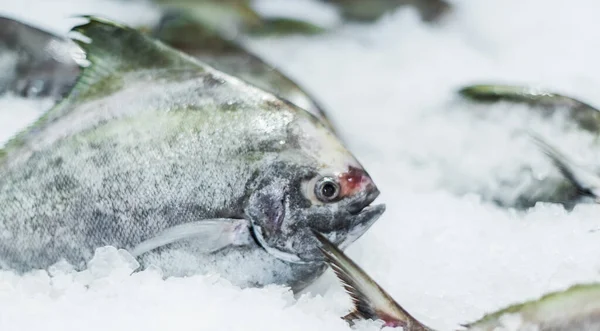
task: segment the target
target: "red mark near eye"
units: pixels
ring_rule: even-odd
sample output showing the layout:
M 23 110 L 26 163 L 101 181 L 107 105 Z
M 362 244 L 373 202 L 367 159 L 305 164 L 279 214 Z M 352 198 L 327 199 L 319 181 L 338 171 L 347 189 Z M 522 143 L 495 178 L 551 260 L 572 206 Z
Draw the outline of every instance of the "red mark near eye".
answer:
M 340 196 L 344 197 L 353 195 L 359 191 L 372 184 L 372 180 L 364 170 L 350 166 L 348 171 L 340 174 L 338 177 L 341 188 Z

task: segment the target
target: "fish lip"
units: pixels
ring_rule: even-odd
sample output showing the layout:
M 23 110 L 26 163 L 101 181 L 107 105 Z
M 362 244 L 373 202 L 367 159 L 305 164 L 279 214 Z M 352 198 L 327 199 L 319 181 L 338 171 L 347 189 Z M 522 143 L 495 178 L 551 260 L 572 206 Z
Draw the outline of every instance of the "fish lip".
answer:
M 351 202 L 346 207 L 348 211 L 351 215 L 358 215 L 362 213 L 365 209 L 371 207 L 371 204 L 380 196 L 380 191 L 374 185 L 363 193 L 353 198 Z
M 364 207 L 358 215 L 354 226 L 344 236 L 342 240 L 336 231 L 328 232 L 321 232 L 322 235 L 326 236 L 329 240 L 337 245 L 342 250 L 346 248 L 365 234 L 383 214 L 387 208 L 386 204 L 383 203 Z M 317 261 L 322 263 L 322 258 Z
M 339 247 L 343 249 L 358 239 L 368 231 L 383 214 L 387 208 L 386 204 L 382 203 L 381 204 L 369 205 L 363 208 L 357 217 L 359 218 L 355 227 L 352 228 L 347 234 L 345 238 L 342 242 L 338 243 Z

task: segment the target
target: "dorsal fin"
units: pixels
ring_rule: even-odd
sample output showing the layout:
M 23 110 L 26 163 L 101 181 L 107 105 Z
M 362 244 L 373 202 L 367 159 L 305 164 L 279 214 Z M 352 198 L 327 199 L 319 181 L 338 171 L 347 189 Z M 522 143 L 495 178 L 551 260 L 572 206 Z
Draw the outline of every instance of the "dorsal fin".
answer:
M 121 76 L 129 72 L 164 68 L 202 72 L 213 69 L 192 57 L 174 49 L 132 28 L 101 18 L 90 16 L 78 16 L 88 20 L 88 22 L 74 27 L 71 31 L 77 34 L 70 38 L 81 47 L 85 54 L 85 59 L 89 62 L 87 66 L 83 66 L 82 70 L 74 86 L 67 96 L 33 123 L 7 141 L 4 148 L 0 148 L 0 163 L 11 147 L 22 145 L 30 134 L 32 128 L 39 128 L 70 111 L 72 105 L 94 98 L 98 98 L 111 93 L 121 88 L 122 84 Z
M 101 18 L 90 16 L 83 16 L 89 22 L 73 27 L 72 32 L 79 33 L 71 37 L 84 51 L 89 65 L 84 68 L 75 86 L 71 92 L 70 98 L 76 97 L 83 98 L 87 96 L 102 94 L 101 92 L 108 88 L 103 84 L 99 84 L 107 78 L 116 74 L 121 74 L 138 70 L 149 69 L 172 68 L 204 71 L 206 67 L 193 58 L 143 34 L 135 29 Z

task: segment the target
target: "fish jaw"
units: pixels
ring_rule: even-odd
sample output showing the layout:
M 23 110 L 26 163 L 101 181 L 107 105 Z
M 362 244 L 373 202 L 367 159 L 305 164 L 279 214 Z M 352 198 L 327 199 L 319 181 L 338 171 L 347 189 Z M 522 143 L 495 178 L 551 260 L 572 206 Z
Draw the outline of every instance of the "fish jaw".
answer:
M 357 240 L 369 230 L 374 223 L 382 216 L 386 209 L 386 204 L 378 204 L 376 205 L 370 205 L 364 208 L 357 216 L 355 220 L 355 225 L 344 235 L 344 239 L 338 244 L 341 249 L 345 249 L 350 245 Z M 339 237 L 336 233 L 333 233 L 334 236 Z

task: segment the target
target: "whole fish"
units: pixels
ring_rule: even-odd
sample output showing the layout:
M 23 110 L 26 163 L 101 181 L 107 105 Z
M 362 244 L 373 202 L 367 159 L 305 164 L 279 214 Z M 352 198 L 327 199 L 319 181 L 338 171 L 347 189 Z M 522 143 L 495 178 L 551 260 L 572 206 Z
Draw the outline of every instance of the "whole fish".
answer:
M 543 153 L 547 155 L 563 177 L 548 177 L 539 179 L 532 175 L 530 185 L 519 185 L 521 191 L 517 199 L 513 202 L 508 204 L 503 201 L 496 201 L 501 205 L 520 208 L 528 208 L 533 206 L 538 202 L 560 203 L 569 209 L 582 202 L 600 202 L 600 177 L 591 170 L 578 165 L 556 148 L 552 146 L 539 136 L 530 132 L 530 136 Z M 459 90 L 459 94 L 468 99 L 478 102 L 506 102 L 523 103 L 542 110 L 544 115 L 549 116 L 557 112 L 565 112 L 582 129 L 592 132 L 600 132 L 600 111 L 588 104 L 576 99 L 539 88 L 505 85 L 482 84 L 463 87 Z M 531 172 L 531 168 L 526 170 Z
M 287 285 L 296 290 L 302 289 L 326 270 L 311 230 L 321 231 L 342 247 L 349 245 L 364 233 L 384 212 L 385 205 L 370 205 L 380 193 L 368 173 L 327 127 L 307 111 L 234 77 L 221 72 L 134 29 L 98 18 L 86 17 L 90 21 L 72 29 L 80 35 L 76 40 L 90 61 L 69 96 L 30 127 L 13 138 L 0 153 L 0 267 L 22 272 L 37 268 L 45 268 L 63 259 L 78 268 L 84 268 L 96 248 L 108 245 L 128 250 L 138 257 L 143 266 L 156 265 L 167 275 L 187 275 L 202 272 L 218 273 L 239 286 Z
M 79 72 L 79 68 L 73 58 L 80 52 L 76 44 L 47 32 L 34 27 L 6 17 L 0 17 L 0 93 L 11 92 L 24 97 L 50 97 L 56 100 L 63 98 L 75 84 Z
M 540 298 L 511 306 L 485 316 L 479 320 L 472 323 L 462 324 L 464 331 L 500 331 L 504 330 L 519 331 L 533 330 L 542 331 L 587 331 L 600 330 L 600 283 L 575 285 L 565 290 L 547 294 Z M 351 297 L 354 305 L 354 311 L 344 318 L 349 322 L 360 319 L 383 320 L 384 326 L 393 327 L 402 327 L 404 331 L 429 331 L 433 330 L 413 317 L 405 310 L 366 273 L 339 248 L 322 234 L 315 232 L 315 236 L 321 245 L 320 249 L 325 259 Z M 510 318 L 518 324 L 508 326 L 504 324 L 505 318 Z

